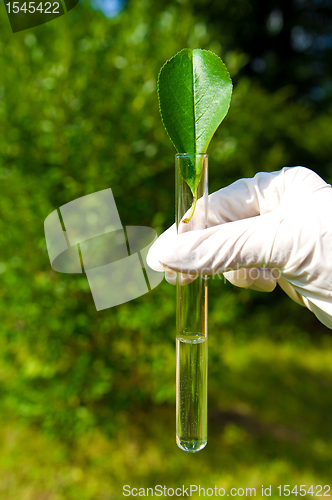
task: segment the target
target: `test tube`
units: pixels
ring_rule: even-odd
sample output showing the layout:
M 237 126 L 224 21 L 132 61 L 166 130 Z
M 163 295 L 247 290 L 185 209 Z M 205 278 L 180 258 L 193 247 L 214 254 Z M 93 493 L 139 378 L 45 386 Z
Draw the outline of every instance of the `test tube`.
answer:
M 180 449 L 189 452 L 198 452 L 207 445 L 207 368 L 208 362 L 207 329 L 207 301 L 208 293 L 206 276 L 199 276 L 189 284 L 181 285 L 178 273 L 176 292 L 176 442 Z M 207 220 L 208 186 L 208 154 L 176 154 L 176 222 L 178 233 L 186 230 L 205 229 Z M 188 215 L 192 206 L 193 196 L 190 188 L 183 178 L 194 171 L 203 173 L 197 191 L 197 197 L 200 201 L 199 216 L 192 218 L 187 227 L 181 226 Z

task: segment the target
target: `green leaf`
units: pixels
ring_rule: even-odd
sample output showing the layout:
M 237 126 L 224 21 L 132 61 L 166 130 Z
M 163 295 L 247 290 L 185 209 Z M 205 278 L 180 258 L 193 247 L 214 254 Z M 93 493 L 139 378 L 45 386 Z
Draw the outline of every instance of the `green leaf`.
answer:
M 232 83 L 227 68 L 218 56 L 207 50 L 195 49 L 183 49 L 165 63 L 160 72 L 158 80 L 158 90 L 160 113 L 166 130 L 178 153 L 190 153 L 194 154 L 205 153 L 213 135 L 228 111 L 230 103 L 232 90 Z M 201 162 L 196 162 L 189 171 L 186 177 L 181 173 L 195 197 L 196 190 L 201 178 Z

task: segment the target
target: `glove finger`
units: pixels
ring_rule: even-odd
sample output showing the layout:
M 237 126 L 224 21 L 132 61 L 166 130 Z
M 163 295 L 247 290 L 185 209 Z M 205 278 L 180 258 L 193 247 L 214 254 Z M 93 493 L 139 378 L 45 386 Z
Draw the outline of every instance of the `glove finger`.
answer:
M 280 215 L 273 212 L 265 215 L 228 223 L 202 230 L 191 231 L 170 237 L 162 247 L 158 248 L 158 258 L 159 262 L 174 270 L 185 273 L 193 274 L 193 271 L 208 275 L 243 268 L 268 267 L 272 256 L 275 237 L 280 221 Z M 273 262 L 274 266 L 278 268 L 277 262 L 274 257 Z
M 276 279 L 274 275 L 275 270 L 271 270 L 267 268 L 254 268 L 257 272 L 257 277 L 253 279 L 253 283 L 250 287 L 250 289 L 255 290 L 261 292 L 271 292 L 275 289 L 276 285 Z
M 248 288 L 258 291 L 266 292 L 270 292 L 274 290 L 276 283 L 275 271 L 270 269 L 261 267 L 251 268 L 250 269 L 244 268 L 233 271 L 229 271 L 224 273 L 225 278 L 237 287 Z
M 240 179 L 229 185 L 213 193 L 209 196 L 208 207 L 208 227 L 218 224 L 240 220 L 261 215 L 275 210 L 280 204 L 283 198 L 285 179 L 284 181 L 286 169 L 280 171 L 271 173 L 263 172 L 259 172 L 254 178 Z
M 296 291 L 293 287 L 286 279 L 281 276 L 280 276 L 277 281 L 279 285 L 290 298 L 297 303 L 303 306 L 307 305 L 305 304 L 305 298 Z
M 250 289 L 263 292 L 271 292 L 275 289 L 276 285 L 276 280 L 280 273 L 277 269 L 271 269 L 264 267 L 256 267 L 258 268 L 244 269 L 252 279 L 253 281 L 251 285 L 250 284 Z
M 249 274 L 249 269 L 245 269 L 243 268 L 237 270 L 224 272 L 223 275 L 229 282 L 235 286 L 242 288 L 248 288 L 252 285 L 253 281 L 253 279 Z
M 160 235 L 157 239 L 151 246 L 148 252 L 146 259 L 147 265 L 152 269 L 158 272 L 165 272 L 167 268 L 161 264 L 158 257 L 162 250 L 165 245 L 167 246 L 169 241 L 177 234 L 176 227 L 175 223 L 173 225 Z

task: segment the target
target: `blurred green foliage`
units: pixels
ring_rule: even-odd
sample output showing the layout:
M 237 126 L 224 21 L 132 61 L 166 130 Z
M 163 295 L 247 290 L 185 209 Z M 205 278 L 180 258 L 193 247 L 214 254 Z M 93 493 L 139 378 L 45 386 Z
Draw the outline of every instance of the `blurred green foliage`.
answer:
M 257 172 L 279 170 L 282 166 L 304 164 L 332 182 L 332 109 L 317 110 L 314 103 L 297 100 L 291 83 L 272 92 L 241 72 L 251 55 L 227 47 L 221 31 L 207 25 L 186 0 L 170 1 L 135 0 L 116 17 L 110 20 L 84 3 L 52 23 L 12 35 L 4 9 L 0 10 L 0 243 L 0 313 L 0 403 L 3 425 L 1 432 L 0 498 L 46 500 L 103 500 L 122 497 L 122 484 L 136 486 L 197 484 L 230 487 L 290 484 L 327 484 L 331 468 L 332 414 L 331 333 L 308 311 L 291 302 L 279 289 L 269 295 L 235 288 L 218 277 L 210 280 L 209 329 L 210 333 L 209 366 L 210 432 L 208 448 L 194 457 L 178 450 L 173 439 L 175 423 L 174 288 L 164 282 L 154 291 L 127 304 L 97 312 L 85 277 L 55 273 L 50 267 L 43 231 L 43 221 L 52 210 L 80 196 L 111 187 L 124 225 L 147 225 L 161 232 L 174 221 L 174 151 L 159 117 L 155 80 L 163 63 L 183 47 L 211 49 L 225 61 L 236 83 L 230 111 L 209 146 L 210 191 Z

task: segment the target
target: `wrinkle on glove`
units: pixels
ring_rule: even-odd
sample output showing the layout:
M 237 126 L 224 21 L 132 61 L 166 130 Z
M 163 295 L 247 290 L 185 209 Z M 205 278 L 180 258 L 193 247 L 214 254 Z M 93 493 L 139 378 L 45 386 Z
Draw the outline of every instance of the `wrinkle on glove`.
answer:
M 193 227 L 201 227 L 204 214 L 203 203 L 199 200 L 192 220 L 186 225 L 180 223 L 178 235 L 175 224 L 162 234 L 152 246 L 147 257 L 148 266 L 157 271 L 164 272 L 166 278 L 171 284 L 176 284 L 176 272 L 182 273 L 178 276 L 183 286 L 201 274 L 212 275 L 222 273 L 233 285 L 263 291 L 272 291 L 278 283 L 292 299 L 311 310 L 324 325 L 332 329 L 332 188 L 314 172 L 304 167 L 285 167 L 281 171 L 270 173 L 259 173 L 253 178 L 240 180 L 210 195 L 208 203 L 207 228 L 193 231 Z

